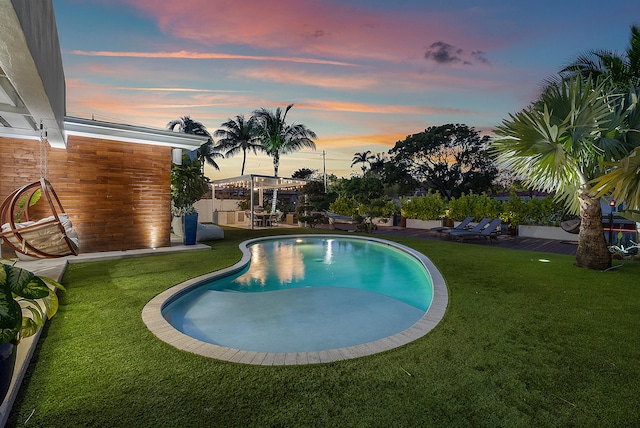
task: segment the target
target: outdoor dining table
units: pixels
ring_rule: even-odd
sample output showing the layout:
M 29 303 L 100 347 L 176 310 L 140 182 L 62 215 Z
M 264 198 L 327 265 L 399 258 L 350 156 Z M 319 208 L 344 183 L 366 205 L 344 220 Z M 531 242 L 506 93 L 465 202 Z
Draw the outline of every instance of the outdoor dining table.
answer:
M 277 214 L 275 213 L 269 213 L 265 211 L 266 212 L 254 212 L 254 224 L 258 226 L 272 226 L 273 224 L 273 219 L 275 219 Z

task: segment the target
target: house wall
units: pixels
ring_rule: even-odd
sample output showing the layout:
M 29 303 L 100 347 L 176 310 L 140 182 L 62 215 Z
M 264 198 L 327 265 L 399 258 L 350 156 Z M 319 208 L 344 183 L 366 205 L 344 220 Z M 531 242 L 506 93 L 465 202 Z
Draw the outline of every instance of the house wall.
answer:
M 170 180 L 171 148 L 144 144 L 136 144 L 73 136 L 69 136 L 67 149 L 48 148 L 48 170 L 47 175 L 80 237 L 80 253 L 160 247 L 170 245 Z M 0 138 L 0 201 L 16 188 L 39 179 L 40 142 L 20 139 Z M 3 255 L 9 249 L 3 246 Z

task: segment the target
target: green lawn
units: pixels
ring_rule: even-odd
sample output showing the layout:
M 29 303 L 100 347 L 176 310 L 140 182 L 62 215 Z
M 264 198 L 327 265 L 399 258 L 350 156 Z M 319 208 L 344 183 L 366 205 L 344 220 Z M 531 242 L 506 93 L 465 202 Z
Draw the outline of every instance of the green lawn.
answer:
M 440 268 L 449 289 L 449 305 L 443 321 L 428 335 L 401 348 L 358 359 L 318 365 L 263 367 L 218 361 L 180 351 L 154 338 L 139 316 L 144 305 L 156 294 L 186 279 L 233 264 L 240 258 L 239 241 L 266 233 L 226 229 L 227 239 L 213 244 L 214 250 L 70 265 L 63 280 L 68 292 L 62 293 L 59 313 L 47 326 L 7 426 L 23 426 L 44 427 L 266 427 L 371 426 L 382 427 L 453 426 L 634 426 L 640 419 L 640 262 L 627 262 L 619 269 L 604 273 L 574 267 L 573 257 L 504 249 L 488 245 L 477 245 L 390 237 L 427 255 Z

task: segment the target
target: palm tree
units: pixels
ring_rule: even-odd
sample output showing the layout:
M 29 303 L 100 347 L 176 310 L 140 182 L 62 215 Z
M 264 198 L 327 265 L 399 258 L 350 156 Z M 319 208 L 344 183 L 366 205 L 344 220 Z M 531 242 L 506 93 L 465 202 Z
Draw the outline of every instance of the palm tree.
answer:
M 624 127 L 632 110 L 626 108 L 625 98 L 616 94 L 605 82 L 597 83 L 591 78 L 572 77 L 564 80 L 558 85 L 551 85 L 543 93 L 539 101 L 504 121 L 496 130 L 497 137 L 492 144 L 499 162 L 512 169 L 516 174 L 526 176 L 528 184 L 536 188 L 557 193 L 559 199 L 563 200 L 571 212 L 581 215 L 581 222 L 576 259 L 577 266 L 595 269 L 605 269 L 611 266 L 611 257 L 604 238 L 600 201 L 592 181 L 606 172 L 604 162 L 621 159 L 629 150 Z
M 631 29 L 630 44 L 623 55 L 604 50 L 594 51 L 581 56 L 563 70 L 567 74 L 574 73 L 584 75 L 591 73 L 602 78 L 607 78 L 616 86 L 629 92 L 630 99 L 626 102 L 630 105 L 634 104 L 633 99 L 637 100 L 640 96 L 640 92 L 637 88 L 640 84 L 640 27 L 633 25 Z M 603 196 L 608 195 L 619 201 L 624 201 L 629 209 L 640 210 L 640 148 L 636 148 L 626 157 L 619 161 L 610 163 L 611 171 L 598 179 L 593 185 L 599 189 L 598 195 Z M 640 135 L 637 131 L 640 127 L 640 111 L 637 109 L 628 116 L 628 129 L 636 131 L 627 133 L 627 140 L 635 147 L 640 146 Z
M 274 176 L 278 178 L 278 171 L 280 160 L 280 156 L 300 150 L 305 147 L 315 149 L 316 147 L 313 139 L 317 138 L 316 134 L 301 124 L 286 125 L 286 115 L 293 106 L 291 103 L 283 112 L 279 106 L 274 112 L 263 108 L 256 110 L 253 114 L 258 123 L 258 133 L 261 143 L 263 151 L 273 158 L 274 172 Z M 276 210 L 277 189 L 274 189 L 272 207 L 272 211 Z
M 361 167 L 364 176 L 368 165 L 371 166 L 371 161 L 375 159 L 370 150 L 363 152 L 356 152 L 353 157 L 351 167 L 360 163 L 362 164 Z
M 370 171 L 377 174 L 381 176 L 384 171 L 386 161 L 387 163 L 387 158 L 385 154 L 383 153 L 376 153 L 374 158 L 370 163 Z
M 612 162 L 607 165 L 611 168 L 606 174 L 596 179 L 593 186 L 599 190 L 597 195 L 602 196 L 607 195 L 618 201 L 625 201 L 628 210 L 640 210 L 640 108 L 639 104 L 640 94 L 640 89 L 629 91 L 627 103 L 630 107 L 635 106 L 630 112 L 628 116 L 627 134 L 626 135 L 628 143 L 635 148 L 631 151 L 629 155 L 616 162 Z
M 196 151 L 196 157 L 198 158 L 204 167 L 205 162 L 218 170 L 220 169 L 214 159 L 223 157 L 214 143 L 210 133 L 207 131 L 205 126 L 201 123 L 192 119 L 188 116 L 183 116 L 183 117 L 169 122 L 166 127 L 169 130 L 174 131 L 177 126 L 179 132 L 209 137 L 208 138 L 207 142 L 203 143 Z
M 214 135 L 218 139 L 218 147 L 225 152 L 225 157 L 228 158 L 237 154 L 242 150 L 243 156 L 243 160 L 242 164 L 241 175 L 244 175 L 247 151 L 249 150 L 256 154 L 258 150 L 262 150 L 262 146 L 259 142 L 257 125 L 256 120 L 252 115 L 247 121 L 243 115 L 237 115 L 235 119 L 229 119 L 221 125 L 222 128 L 215 131 Z
M 571 77 L 579 75 L 586 79 L 589 75 L 597 79 L 608 79 L 616 87 L 626 90 L 632 87 L 637 87 L 640 83 L 640 27 L 632 24 L 629 48 L 622 54 L 605 49 L 593 50 L 579 56 L 560 71 L 561 77 Z

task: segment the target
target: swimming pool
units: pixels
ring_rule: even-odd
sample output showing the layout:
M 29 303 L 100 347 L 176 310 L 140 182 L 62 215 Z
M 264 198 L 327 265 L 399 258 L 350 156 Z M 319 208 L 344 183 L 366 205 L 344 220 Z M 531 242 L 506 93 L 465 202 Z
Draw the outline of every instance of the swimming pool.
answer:
M 174 287 L 151 301 L 143 313 L 144 321 L 158 337 L 184 349 L 218 358 L 262 364 L 284 364 L 328 361 L 366 355 L 399 346 L 425 334 L 440 320 L 446 307 L 446 288 L 441 276 L 425 256 L 401 245 L 379 239 L 336 235 L 300 235 L 252 240 L 242 244 L 243 260 L 231 268 Z

